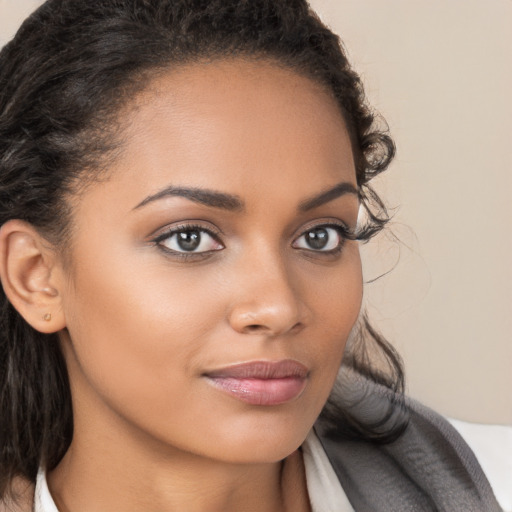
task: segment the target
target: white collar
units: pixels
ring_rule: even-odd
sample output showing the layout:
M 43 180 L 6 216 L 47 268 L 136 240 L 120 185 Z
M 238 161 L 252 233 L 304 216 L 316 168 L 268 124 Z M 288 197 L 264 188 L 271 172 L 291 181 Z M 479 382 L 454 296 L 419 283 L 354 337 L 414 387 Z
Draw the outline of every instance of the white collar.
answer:
M 303 457 L 305 468 L 307 486 L 312 512 L 355 512 L 348 499 L 330 462 L 316 434 L 311 430 L 302 446 Z
M 37 475 L 35 491 L 34 504 L 34 512 L 59 512 L 51 495 L 47 484 L 46 473 L 42 468 L 40 468 Z

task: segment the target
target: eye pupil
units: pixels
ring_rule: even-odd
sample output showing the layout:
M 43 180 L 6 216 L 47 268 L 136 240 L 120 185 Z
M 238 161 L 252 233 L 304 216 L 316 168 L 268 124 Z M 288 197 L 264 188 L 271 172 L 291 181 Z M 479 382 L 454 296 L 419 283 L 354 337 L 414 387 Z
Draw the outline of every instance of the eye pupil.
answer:
M 201 235 L 200 231 L 196 230 L 190 230 L 177 233 L 177 243 L 180 248 L 185 251 L 192 251 L 198 248 L 201 242 Z
M 305 235 L 307 243 L 311 248 L 316 249 L 323 249 L 327 245 L 329 240 L 329 236 L 328 232 L 325 228 L 319 227 L 307 232 Z

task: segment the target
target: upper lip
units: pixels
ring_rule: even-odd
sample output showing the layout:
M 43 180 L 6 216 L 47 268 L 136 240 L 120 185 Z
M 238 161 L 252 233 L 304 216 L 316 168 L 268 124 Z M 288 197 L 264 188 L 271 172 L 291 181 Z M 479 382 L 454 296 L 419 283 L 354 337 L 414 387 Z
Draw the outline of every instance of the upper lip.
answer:
M 299 378 L 303 379 L 307 377 L 309 372 L 308 368 L 295 360 L 288 359 L 279 361 L 256 361 L 238 364 L 207 372 L 205 375 L 211 378 L 257 379 Z

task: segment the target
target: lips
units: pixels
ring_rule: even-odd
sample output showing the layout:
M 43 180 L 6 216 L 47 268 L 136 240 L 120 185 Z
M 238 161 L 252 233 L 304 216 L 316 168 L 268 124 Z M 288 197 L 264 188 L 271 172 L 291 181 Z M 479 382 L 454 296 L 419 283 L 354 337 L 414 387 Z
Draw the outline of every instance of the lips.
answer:
M 259 361 L 236 365 L 208 372 L 204 375 L 210 383 L 220 390 L 243 402 L 253 405 L 278 405 L 289 402 L 298 397 L 305 388 L 309 372 L 305 366 L 293 360 L 285 360 L 277 362 Z

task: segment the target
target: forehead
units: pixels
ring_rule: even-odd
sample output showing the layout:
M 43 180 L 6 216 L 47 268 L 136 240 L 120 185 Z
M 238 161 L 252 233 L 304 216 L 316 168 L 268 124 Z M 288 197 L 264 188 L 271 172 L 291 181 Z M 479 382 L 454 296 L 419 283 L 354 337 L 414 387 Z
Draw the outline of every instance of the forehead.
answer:
M 112 180 L 126 183 L 126 192 L 132 195 L 131 201 L 137 205 L 143 195 L 149 195 L 170 184 L 216 189 L 241 196 L 257 189 L 269 197 L 275 192 L 304 197 L 342 181 L 356 181 L 350 140 L 337 102 L 319 83 L 270 61 L 235 60 L 185 65 L 171 72 L 163 73 L 154 78 L 147 89 L 136 97 L 119 119 L 123 132 L 124 146 L 112 169 Z

